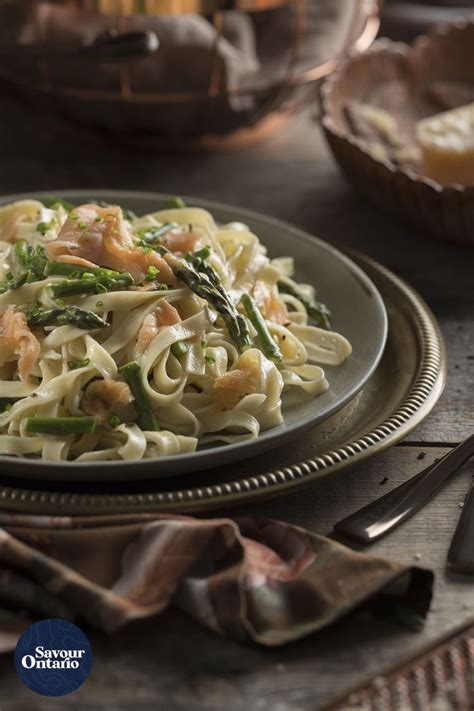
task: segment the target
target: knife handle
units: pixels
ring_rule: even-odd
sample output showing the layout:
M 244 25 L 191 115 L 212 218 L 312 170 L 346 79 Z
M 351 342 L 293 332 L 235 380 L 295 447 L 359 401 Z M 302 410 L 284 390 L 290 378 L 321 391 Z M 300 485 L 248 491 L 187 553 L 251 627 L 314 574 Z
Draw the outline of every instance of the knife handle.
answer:
M 443 459 L 427 468 L 398 487 L 337 523 L 334 527 L 336 533 L 365 545 L 369 544 L 379 539 L 411 516 L 423 506 L 445 485 L 450 478 L 474 453 L 474 435 L 472 435 L 446 455 Z

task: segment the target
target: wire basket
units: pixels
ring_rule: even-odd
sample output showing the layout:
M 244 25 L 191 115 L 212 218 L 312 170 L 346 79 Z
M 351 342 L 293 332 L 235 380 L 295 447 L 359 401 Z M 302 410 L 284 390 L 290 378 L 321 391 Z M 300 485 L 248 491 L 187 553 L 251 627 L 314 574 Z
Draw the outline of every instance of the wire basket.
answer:
M 260 135 L 303 105 L 313 96 L 316 82 L 329 73 L 348 50 L 362 51 L 370 45 L 378 31 L 381 0 L 76 0 L 72 2 L 43 2 L 39 0 L 0 0 L 0 46 L 2 50 L 0 76 L 50 108 L 58 110 L 77 120 L 124 134 L 166 142 L 240 143 L 242 139 Z M 137 51 L 136 42 L 145 37 L 153 40 Z

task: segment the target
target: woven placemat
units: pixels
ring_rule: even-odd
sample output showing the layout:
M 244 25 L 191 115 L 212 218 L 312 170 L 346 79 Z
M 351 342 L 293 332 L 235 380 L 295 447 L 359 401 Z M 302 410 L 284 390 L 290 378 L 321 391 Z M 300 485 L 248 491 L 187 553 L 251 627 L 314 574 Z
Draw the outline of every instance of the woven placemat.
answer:
M 321 711 L 474 711 L 474 619 L 467 624 L 426 649 L 422 653 L 374 678 L 324 707 Z

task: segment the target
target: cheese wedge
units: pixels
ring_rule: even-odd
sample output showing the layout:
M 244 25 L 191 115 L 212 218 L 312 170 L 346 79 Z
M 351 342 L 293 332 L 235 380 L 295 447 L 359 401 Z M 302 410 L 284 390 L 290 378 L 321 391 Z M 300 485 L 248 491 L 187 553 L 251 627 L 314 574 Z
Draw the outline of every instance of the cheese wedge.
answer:
M 465 186 L 474 185 L 474 103 L 424 119 L 418 122 L 416 128 L 417 140 L 422 151 L 422 171 L 424 175 L 444 185 L 457 184 Z

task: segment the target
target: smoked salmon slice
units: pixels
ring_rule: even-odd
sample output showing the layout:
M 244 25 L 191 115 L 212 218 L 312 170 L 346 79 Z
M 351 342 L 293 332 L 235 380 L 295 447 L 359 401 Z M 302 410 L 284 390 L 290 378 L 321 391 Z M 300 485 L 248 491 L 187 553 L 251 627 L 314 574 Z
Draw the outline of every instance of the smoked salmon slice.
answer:
M 197 241 L 199 240 L 199 236 L 190 230 L 184 230 L 172 229 L 165 234 L 162 239 L 163 244 L 169 251 L 183 253 L 195 251 Z
M 170 267 L 160 255 L 151 249 L 144 249 L 134 244 L 133 236 L 128 225 L 124 219 L 121 208 L 117 206 L 101 207 L 90 203 L 74 208 L 63 225 L 56 240 L 49 242 L 46 248 L 47 256 L 51 259 L 73 263 L 84 266 L 83 260 L 87 261 L 87 267 L 91 264 L 110 268 L 120 272 L 130 272 L 137 283 L 142 283 L 150 265 L 158 269 L 158 279 L 169 285 L 176 285 L 176 279 Z M 77 260 L 72 262 L 71 257 Z
M 289 320 L 288 312 L 284 303 L 279 297 L 275 285 L 271 285 L 267 282 L 263 280 L 257 281 L 253 290 L 253 295 L 257 304 L 265 319 L 274 323 L 282 325 L 287 324 Z
M 214 401 L 218 409 L 228 410 L 234 408 L 245 395 L 255 392 L 256 387 L 255 382 L 255 374 L 250 370 L 236 368 L 217 378 L 214 383 Z
M 181 318 L 177 310 L 165 299 L 161 299 L 157 308 L 151 313 L 146 316 L 140 329 L 137 336 L 137 349 L 143 353 L 152 341 L 164 327 L 170 326 L 180 322 Z
M 81 403 L 83 410 L 88 414 L 97 416 L 102 423 L 114 409 L 130 404 L 133 400 L 133 396 L 127 383 L 110 379 L 94 380 L 87 388 Z
M 39 357 L 41 350 L 41 346 L 38 340 L 28 326 L 26 315 L 20 311 L 16 311 L 14 306 L 10 305 L 1 317 L 0 326 L 0 359 L 4 362 L 11 360 L 14 355 L 18 356 L 18 369 L 21 381 L 26 382 Z

